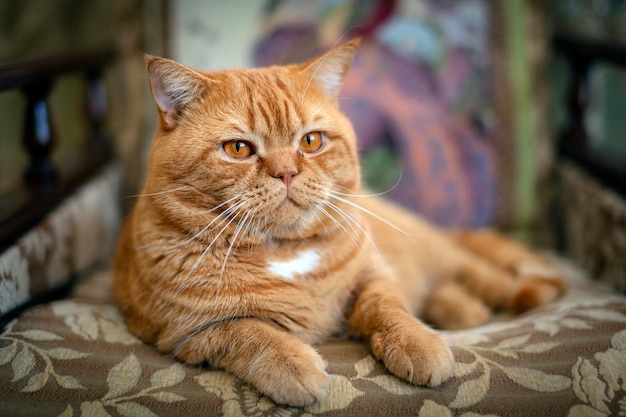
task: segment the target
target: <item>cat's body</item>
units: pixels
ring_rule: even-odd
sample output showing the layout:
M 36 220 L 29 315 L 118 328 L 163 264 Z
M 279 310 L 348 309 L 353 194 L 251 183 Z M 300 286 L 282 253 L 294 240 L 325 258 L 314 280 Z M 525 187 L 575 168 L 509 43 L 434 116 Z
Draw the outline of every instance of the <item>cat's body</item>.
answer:
M 356 140 L 352 127 L 336 105 L 336 98 L 358 42 L 353 41 L 301 66 L 200 73 L 168 60 L 152 57 L 147 58 L 152 90 L 160 111 L 160 125 L 153 144 L 145 186 L 122 231 L 116 261 L 115 292 L 133 334 L 188 363 L 207 363 L 229 370 L 278 402 L 301 406 L 323 398 L 328 384 L 324 362 L 311 346 L 333 336 L 349 334 L 369 340 L 373 353 L 396 375 L 413 383 L 436 386 L 453 374 L 453 358 L 442 338 L 413 316 L 420 315 L 445 328 L 469 327 L 487 321 L 490 308 L 511 307 L 521 311 L 557 297 L 563 289 L 558 279 L 514 278 L 520 262 L 541 263 L 523 248 L 492 233 L 458 235 L 453 238 L 402 209 L 361 193 Z M 491 263 L 457 244 L 485 253 L 485 244 L 501 248 L 486 252 Z

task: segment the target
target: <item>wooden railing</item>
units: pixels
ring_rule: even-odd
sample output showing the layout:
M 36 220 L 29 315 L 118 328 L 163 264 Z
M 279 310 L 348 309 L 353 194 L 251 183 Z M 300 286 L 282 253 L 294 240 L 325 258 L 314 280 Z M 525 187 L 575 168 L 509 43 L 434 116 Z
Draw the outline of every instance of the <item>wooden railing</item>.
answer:
M 103 73 L 115 58 L 114 49 L 106 49 L 52 58 L 5 64 L 0 64 L 0 92 L 19 89 L 26 99 L 22 136 L 23 149 L 28 155 L 29 162 L 21 174 L 23 181 L 10 189 L 1 192 L 2 203 L 0 210 L 0 253 L 15 242 L 24 234 L 43 219 L 46 215 L 107 162 L 111 155 L 110 141 L 106 130 L 107 104 Z M 51 120 L 50 93 L 58 77 L 77 73 L 81 74 L 86 82 L 84 112 L 75 116 L 87 118 L 88 132 L 79 166 L 69 173 L 54 165 L 52 154 L 58 141 L 62 141 Z

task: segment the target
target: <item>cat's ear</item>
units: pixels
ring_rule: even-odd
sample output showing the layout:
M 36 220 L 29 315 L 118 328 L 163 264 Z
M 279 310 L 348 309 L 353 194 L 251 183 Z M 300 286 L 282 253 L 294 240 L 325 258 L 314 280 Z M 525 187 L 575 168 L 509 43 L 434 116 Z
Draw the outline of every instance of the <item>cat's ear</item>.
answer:
M 360 43 L 360 37 L 341 45 L 322 55 L 312 59 L 301 65 L 302 72 L 308 76 L 315 85 L 333 99 L 337 97 L 341 89 L 345 77 L 352 63 L 357 48 Z
M 150 85 L 153 96 L 160 111 L 163 123 L 166 128 L 174 128 L 183 109 L 194 100 L 199 98 L 206 92 L 207 86 L 207 79 L 197 72 L 175 61 L 150 55 L 145 55 Z

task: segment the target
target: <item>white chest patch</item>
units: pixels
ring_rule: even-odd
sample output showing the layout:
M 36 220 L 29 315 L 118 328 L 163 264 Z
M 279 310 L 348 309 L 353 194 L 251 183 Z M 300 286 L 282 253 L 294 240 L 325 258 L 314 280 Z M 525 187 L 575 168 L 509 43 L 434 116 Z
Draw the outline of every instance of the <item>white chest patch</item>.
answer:
M 272 261 L 268 262 L 268 271 L 275 275 L 291 280 L 295 279 L 295 275 L 303 275 L 311 272 L 315 270 L 319 264 L 320 256 L 314 249 L 309 249 L 302 252 L 294 259 L 287 261 Z

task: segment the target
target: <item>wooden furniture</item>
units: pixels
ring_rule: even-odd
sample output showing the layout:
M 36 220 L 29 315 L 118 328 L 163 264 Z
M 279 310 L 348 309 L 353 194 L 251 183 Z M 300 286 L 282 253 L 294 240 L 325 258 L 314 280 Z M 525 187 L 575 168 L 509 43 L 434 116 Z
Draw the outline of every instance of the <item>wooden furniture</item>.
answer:
M 19 90 L 25 98 L 25 104 L 22 136 L 23 150 L 28 156 L 28 164 L 23 168 L 22 179 L 8 189 L 0 191 L 0 254 L 13 245 L 98 172 L 111 160 L 111 142 L 106 128 L 107 116 L 107 102 L 104 72 L 116 57 L 112 47 L 100 50 L 63 56 L 0 65 L 0 91 Z M 83 118 L 88 125 L 87 135 L 82 146 L 75 150 L 78 164 L 66 164 L 53 158 L 55 146 L 60 139 L 52 117 L 49 97 L 57 79 L 69 74 L 79 74 L 85 81 L 84 111 L 75 115 L 77 122 Z M 67 293 L 73 278 L 68 277 L 62 284 L 46 288 L 34 294 L 24 303 L 17 302 L 12 311 L 1 311 L 3 323 L 21 314 L 24 309 Z
M 585 114 L 589 104 L 589 75 L 593 66 L 599 64 L 608 64 L 621 68 L 626 71 L 626 47 L 615 42 L 605 42 L 580 39 L 563 35 L 557 35 L 554 39 L 554 49 L 557 54 L 565 59 L 570 73 L 567 95 L 567 102 L 564 107 L 567 111 L 567 123 L 558 136 L 558 155 L 571 160 L 601 182 L 626 198 L 626 157 L 617 162 L 597 154 L 590 145 L 590 139 L 584 122 Z
M 566 100 L 563 105 L 566 115 L 566 123 L 557 136 L 557 150 L 554 165 L 555 181 L 552 194 L 554 199 L 550 218 L 558 250 L 580 263 L 595 279 L 606 282 L 622 293 L 626 293 L 626 217 L 626 151 L 619 155 L 598 151 L 593 144 L 585 122 L 586 115 L 590 112 L 591 101 L 590 78 L 593 69 L 602 64 L 626 73 L 626 46 L 615 41 L 590 40 L 560 34 L 554 37 L 553 49 L 556 56 L 565 59 L 569 73 Z M 622 89 L 622 96 L 626 96 L 622 82 L 614 87 Z M 617 140 L 625 140 L 623 136 Z

